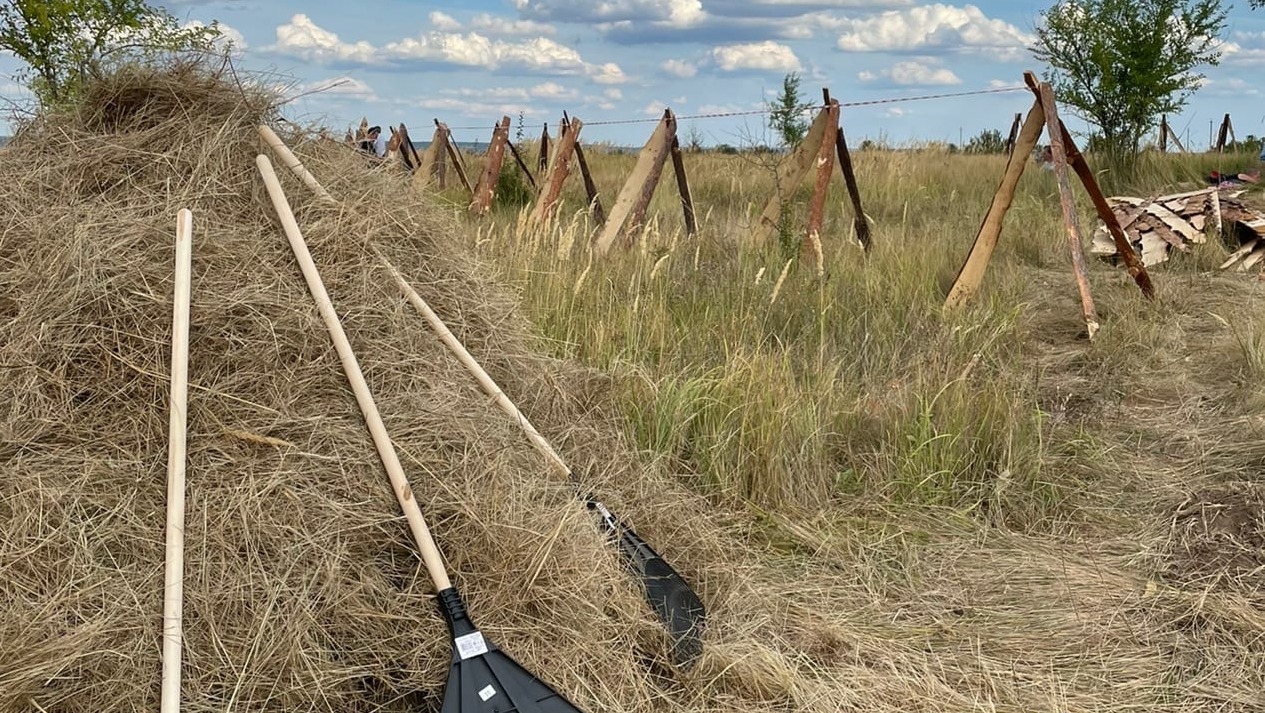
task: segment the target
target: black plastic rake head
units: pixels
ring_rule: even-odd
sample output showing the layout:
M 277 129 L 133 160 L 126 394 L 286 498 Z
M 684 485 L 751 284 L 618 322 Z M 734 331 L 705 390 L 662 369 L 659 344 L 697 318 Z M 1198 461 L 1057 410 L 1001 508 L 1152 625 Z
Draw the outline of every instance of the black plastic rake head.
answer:
M 453 656 L 440 713 L 582 713 L 580 709 L 524 668 L 490 641 L 474 625 L 456 588 L 449 588 L 438 593 L 439 602 L 453 638 Z
M 628 567 L 642 583 L 646 599 L 665 627 L 671 639 L 670 653 L 675 663 L 682 668 L 690 668 L 704 651 L 702 637 L 707 622 L 704 603 L 679 573 L 644 540 L 592 496 L 587 496 L 586 505 L 600 514 L 605 531 L 616 541 Z

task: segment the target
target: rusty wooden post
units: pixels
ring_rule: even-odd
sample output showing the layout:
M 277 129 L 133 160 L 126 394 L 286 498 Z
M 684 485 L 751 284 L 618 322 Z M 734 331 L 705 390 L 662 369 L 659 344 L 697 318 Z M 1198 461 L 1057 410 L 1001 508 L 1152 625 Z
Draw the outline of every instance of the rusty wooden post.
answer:
M 1159 133 L 1158 148 L 1159 152 L 1163 154 L 1167 152 L 1168 134 L 1168 127 L 1166 115 L 1162 115 Z
M 816 178 L 813 196 L 810 203 L 807 229 L 800 248 L 801 260 L 805 260 L 813 264 L 819 278 L 824 274 L 824 263 L 820 235 L 824 219 L 824 210 L 831 177 L 833 173 L 837 138 L 839 134 L 838 127 L 840 109 L 837 101 L 829 99 L 828 91 L 823 90 L 827 104 L 824 110 L 828 116 L 826 128 L 816 156 Z
M 1076 281 L 1081 300 L 1088 337 L 1092 340 L 1100 327 L 1090 287 L 1088 269 L 1083 250 L 1081 233 L 1073 196 L 1068 179 L 1067 160 L 1061 127 L 1053 92 L 1049 84 L 1041 82 L 1038 87 L 1053 158 L 1054 170 L 1059 191 L 1062 213 Z M 1035 76 L 1028 72 L 1026 77 L 1030 83 L 1035 83 Z
M 1227 133 L 1231 131 L 1230 114 L 1225 114 L 1218 131 L 1215 150 L 1219 153 L 1223 153 L 1227 144 Z
M 437 128 L 444 132 L 444 146 L 448 157 L 451 161 L 460 181 L 465 189 L 472 194 L 473 190 L 465 172 L 460 155 L 453 142 L 453 138 L 451 132 L 446 125 L 434 118 L 434 122 Z
M 1144 264 L 1130 243 L 1118 218 L 1112 210 L 1099 186 L 1092 170 L 1076 145 L 1065 125 L 1060 119 L 1059 127 L 1065 153 L 1069 163 L 1081 181 L 1094 206 L 1099 217 L 1103 222 L 1112 236 L 1118 253 L 1124 261 L 1127 270 L 1146 298 L 1154 300 L 1155 290 Z
M 543 125 L 538 154 L 538 170 L 543 176 L 547 170 L 550 151 L 550 137 L 547 126 L 547 121 Z
M 598 256 L 605 255 L 620 234 L 629 240 L 641 226 L 647 208 L 657 186 L 665 162 L 670 152 L 670 142 L 676 131 L 676 120 L 670 109 L 665 109 L 660 121 L 640 152 L 634 169 L 619 192 L 603 230 L 595 242 L 595 250 Z
M 507 141 L 507 145 L 518 166 L 523 172 L 533 189 L 537 188 L 535 180 L 531 172 L 528 168 L 516 147 L 513 143 Z
M 583 124 L 578 118 L 572 118 L 568 126 L 556 143 L 549 161 L 547 175 L 542 180 L 541 193 L 529 218 L 529 225 L 535 226 L 552 218 L 556 211 L 556 205 L 569 171 L 570 163 L 578 136 Z
M 1018 134 L 1020 129 L 1023 116 L 1022 112 L 1016 112 L 1008 136 L 1005 147 L 1006 154 L 1009 154 L 1013 152 Z
M 399 132 L 401 136 L 402 155 L 407 157 L 406 163 L 411 171 L 414 171 L 421 166 L 421 161 L 405 125 L 402 121 L 399 125 Z
M 759 220 L 752 230 L 751 241 L 756 245 L 764 245 L 778 230 L 783 208 L 796 189 L 804 180 L 813 163 L 824 136 L 829 116 L 823 108 L 811 125 L 805 137 L 789 156 L 778 164 L 775 182 L 775 193 L 770 198 Z
M 836 135 L 834 141 L 836 147 L 839 163 L 854 212 L 854 229 L 857 238 L 866 253 L 871 249 L 871 237 L 868 223 L 862 207 L 858 186 L 844 133 L 841 127 L 841 115 L 835 120 L 836 126 Z M 827 105 L 831 103 L 828 89 L 823 88 L 823 95 Z
M 446 134 L 441 127 L 437 127 L 434 133 L 430 144 L 421 156 L 418 168 L 414 173 L 411 183 L 412 190 L 419 190 L 430 181 L 433 176 L 436 180 L 437 187 L 442 190 L 446 185 L 445 147 L 446 141 Z
M 494 129 L 492 138 L 490 142 L 486 160 L 470 208 L 471 212 L 477 216 L 483 216 L 490 208 L 495 194 L 495 190 L 503 165 L 506 145 L 509 139 L 510 121 L 510 116 L 503 116 L 502 120 Z
M 1020 130 L 1014 151 L 1010 154 L 1004 174 L 967 257 L 948 294 L 944 305 L 946 309 L 958 308 L 974 297 L 982 283 L 983 277 L 996 246 L 1006 214 L 1013 200 L 1015 190 L 1029 157 L 1044 129 L 1045 117 L 1041 102 L 1037 101 L 1030 110 Z
M 692 236 L 697 234 L 697 223 L 695 210 L 685 171 L 682 153 L 677 136 L 673 136 L 671 144 L 671 154 L 677 185 L 683 208 L 685 224 L 687 235 Z
M 595 183 L 593 179 L 583 152 L 582 145 L 577 141 L 575 145 L 575 157 L 579 166 L 585 188 L 588 204 L 591 208 L 594 220 L 598 226 L 605 224 L 606 218 Z

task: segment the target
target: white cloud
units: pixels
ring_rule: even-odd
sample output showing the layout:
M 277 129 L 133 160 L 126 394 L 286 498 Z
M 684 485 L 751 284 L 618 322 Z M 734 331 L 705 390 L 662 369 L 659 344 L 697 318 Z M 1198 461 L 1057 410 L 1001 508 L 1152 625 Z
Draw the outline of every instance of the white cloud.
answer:
M 701 0 L 592 0 L 514 0 L 515 7 L 525 16 L 550 21 L 563 21 L 571 23 L 600 23 L 610 25 L 626 22 L 650 22 L 671 28 L 684 28 L 698 25 L 707 18 Z
M 802 65 L 789 46 L 769 41 L 754 43 L 741 43 L 715 47 L 711 54 L 716 66 L 723 71 L 757 70 L 783 72 L 798 71 L 802 69 Z
M 687 78 L 695 76 L 697 72 L 697 67 L 693 64 L 686 61 L 674 59 L 668 59 L 661 64 L 662 70 L 672 76 L 680 78 Z
M 540 37 L 510 42 L 490 38 L 475 32 L 458 33 L 433 31 L 391 42 L 379 47 L 364 41 L 349 43 L 343 41 L 334 33 L 320 27 L 304 14 L 297 14 L 276 29 L 276 44 L 266 50 L 314 63 L 374 67 L 399 67 L 419 63 L 432 63 L 488 70 L 510 69 L 519 72 L 543 74 L 588 76 L 596 83 L 614 84 L 626 81 L 620 66 L 613 63 L 594 65 L 585 63 L 577 51 L 548 38 Z M 438 21 L 445 24 L 447 16 L 441 16 Z
M 655 99 L 643 108 L 642 113 L 648 116 L 661 116 L 667 107 L 667 105 L 661 101 Z
M 979 8 L 972 5 L 961 7 L 939 4 L 932 4 L 899 11 L 885 12 L 868 18 L 848 20 L 835 45 L 843 51 L 867 52 L 925 50 L 931 48 L 985 52 L 1001 58 L 1016 58 L 1036 39 L 1007 22 L 987 17 Z
M 428 18 L 431 25 L 437 31 L 453 32 L 462 30 L 462 24 L 451 16 L 443 12 L 435 11 L 429 14 Z
M 491 15 L 487 13 L 480 13 L 471 18 L 470 25 L 472 29 L 494 35 L 552 35 L 557 34 L 555 28 L 549 24 L 528 20 L 511 20 L 503 17 Z
M 623 92 L 617 88 L 608 88 L 603 92 L 603 96 L 607 99 L 612 100 L 619 100 L 623 98 Z
M 923 61 L 903 61 L 878 72 L 863 71 L 858 74 L 859 80 L 869 83 L 886 80 L 891 83 L 904 86 L 936 86 L 961 84 L 961 79 L 950 70 L 941 66 L 933 59 Z

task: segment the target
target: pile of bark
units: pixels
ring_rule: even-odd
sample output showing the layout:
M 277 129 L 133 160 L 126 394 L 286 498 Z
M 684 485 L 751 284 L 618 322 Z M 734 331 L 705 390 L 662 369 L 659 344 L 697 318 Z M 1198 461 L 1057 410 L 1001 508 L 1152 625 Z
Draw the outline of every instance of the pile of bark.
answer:
M 1204 243 L 1210 233 L 1223 236 L 1237 250 L 1220 268 L 1225 269 L 1237 263 L 1244 271 L 1265 258 L 1265 211 L 1250 206 L 1240 199 L 1245 190 L 1211 187 L 1201 190 L 1149 198 L 1118 196 L 1108 198 L 1108 202 L 1132 245 L 1147 267 L 1167 261 L 1172 251 L 1189 252 L 1192 245 Z M 1100 222 L 1093 235 L 1091 252 L 1113 262 L 1118 259 L 1116 246 L 1105 225 Z

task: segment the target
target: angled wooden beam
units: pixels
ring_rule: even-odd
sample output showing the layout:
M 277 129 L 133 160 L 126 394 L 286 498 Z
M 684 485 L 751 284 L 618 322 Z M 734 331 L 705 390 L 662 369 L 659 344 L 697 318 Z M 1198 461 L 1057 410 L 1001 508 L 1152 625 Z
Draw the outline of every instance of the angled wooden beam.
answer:
M 503 116 L 501 122 L 494 128 L 485 163 L 470 206 L 470 212 L 476 216 L 482 216 L 490 209 L 494 196 L 497 183 L 503 166 L 506 146 L 509 140 L 510 116 Z
M 462 159 L 453 141 L 451 132 L 447 126 L 443 124 L 436 118 L 434 122 L 437 128 L 444 132 L 445 136 L 444 146 L 448 156 L 451 161 L 460 181 L 467 192 L 473 194 L 473 190 L 465 171 Z
M 795 190 L 804 180 L 816 157 L 824 137 L 829 118 L 827 110 L 823 109 L 811 125 L 804 139 L 789 156 L 779 163 L 776 174 L 775 190 L 751 234 L 751 241 L 756 245 L 765 245 L 777 231 L 784 204 L 791 198 Z
M 507 141 L 507 145 L 516 163 L 526 177 L 533 189 L 536 189 L 537 185 L 534 177 L 524 161 L 516 146 L 511 142 Z
M 575 146 L 575 157 L 579 167 L 585 188 L 588 204 L 591 208 L 595 223 L 600 226 L 605 224 L 606 218 L 595 183 L 593 179 L 580 142 L 576 141 Z
M 816 177 L 813 196 L 810 202 L 807 229 L 800 247 L 800 256 L 803 261 L 814 266 L 819 277 L 824 274 L 820 233 L 824 220 L 824 210 L 831 177 L 833 175 L 837 137 L 842 133 L 837 129 L 841 110 L 837 101 L 829 99 L 827 90 L 827 105 L 824 110 L 828 118 L 816 158 Z
M 946 309 L 960 308 L 977 294 L 997 243 L 1004 221 L 1005 215 L 1013 201 L 1015 190 L 1033 149 L 1044 130 L 1045 117 L 1041 102 L 1036 101 L 1022 124 L 1014 150 L 1010 155 L 1001 181 L 985 216 L 966 260 L 960 270 L 943 304 Z
M 647 208 L 657 186 L 665 162 L 670 153 L 671 138 L 675 136 L 676 120 L 670 109 L 665 109 L 664 113 L 651 136 L 643 146 L 633 171 L 620 190 L 607 221 L 594 246 L 597 256 L 605 255 L 621 234 L 630 242 L 632 236 L 642 225 Z
M 550 152 L 550 137 L 547 126 L 547 121 L 543 125 L 538 154 L 538 171 L 543 175 L 547 171 Z
M 578 118 L 573 118 L 555 145 L 548 163 L 547 175 L 542 179 L 541 193 L 529 218 L 529 225 L 537 226 L 551 219 L 555 215 L 558 200 L 568 173 L 576 142 L 583 124 Z
M 1073 195 L 1069 184 L 1067 159 L 1057 107 L 1051 87 L 1046 83 L 1038 83 L 1034 74 L 1027 72 L 1024 77 L 1030 87 L 1035 86 L 1043 110 L 1053 158 L 1054 170 L 1059 191 L 1062 214 L 1076 282 L 1082 306 L 1088 337 L 1092 340 L 1100 326 L 1089 282 L 1088 269 L 1083 250 L 1081 233 Z
M 1005 149 L 1006 153 L 1009 154 L 1013 152 L 1018 134 L 1022 123 L 1023 115 L 1021 112 L 1017 112 L 1014 117 L 1007 139 Z
M 411 183 L 411 189 L 417 191 L 434 179 L 439 190 L 446 188 L 446 176 L 447 134 L 444 127 L 437 126 L 429 145 L 422 155 L 418 169 L 414 173 Z
M 692 236 L 697 234 L 697 223 L 694 205 L 685 170 L 682 153 L 679 143 L 679 137 L 673 135 L 671 145 L 671 154 L 678 190 L 682 204 L 684 216 L 683 216 L 687 235 Z
M 868 222 L 862 207 L 858 183 L 855 176 L 853 165 L 842 128 L 841 115 L 836 120 L 836 135 L 834 140 L 840 167 L 854 212 L 854 230 L 858 241 L 866 252 L 870 250 L 872 242 Z M 827 105 L 832 104 L 828 89 L 823 88 L 823 96 Z

